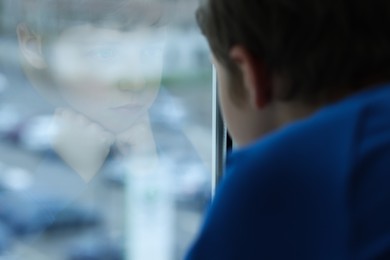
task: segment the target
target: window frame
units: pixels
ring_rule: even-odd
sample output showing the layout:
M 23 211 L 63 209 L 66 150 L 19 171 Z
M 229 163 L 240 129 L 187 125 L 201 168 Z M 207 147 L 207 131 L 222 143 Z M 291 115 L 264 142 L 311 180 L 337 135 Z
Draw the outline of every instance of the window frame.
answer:
M 223 177 L 227 152 L 231 149 L 232 143 L 230 136 L 228 135 L 226 127 L 223 121 L 221 111 L 218 102 L 218 82 L 216 70 L 213 65 L 212 74 L 212 100 L 213 104 L 212 105 L 212 132 L 213 130 L 212 137 L 212 157 L 212 185 L 211 190 L 213 199 L 216 189 Z

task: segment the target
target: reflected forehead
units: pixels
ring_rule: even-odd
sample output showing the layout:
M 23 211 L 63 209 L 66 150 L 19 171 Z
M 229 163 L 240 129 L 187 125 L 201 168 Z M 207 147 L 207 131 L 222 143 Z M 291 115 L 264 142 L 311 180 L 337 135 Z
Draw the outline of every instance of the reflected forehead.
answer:
M 150 40 L 160 38 L 164 35 L 165 31 L 164 27 L 157 29 L 153 28 L 149 26 L 140 26 L 135 29 L 125 31 L 114 29 L 98 27 L 88 24 L 85 25 L 75 26 L 67 29 L 63 31 L 59 40 L 76 42 L 81 43 L 90 43 L 106 41 L 119 42 L 129 40 L 135 41 Z
M 24 5 L 25 12 L 21 20 L 32 27 L 38 33 L 54 33 L 57 35 L 70 28 L 85 24 L 91 24 L 101 28 L 111 28 L 126 31 L 134 30 L 140 27 L 154 27 L 165 26 L 170 18 L 168 13 L 167 7 L 158 1 L 122 0 L 31 0 L 32 3 Z M 29 0 L 24 1 L 31 2 Z

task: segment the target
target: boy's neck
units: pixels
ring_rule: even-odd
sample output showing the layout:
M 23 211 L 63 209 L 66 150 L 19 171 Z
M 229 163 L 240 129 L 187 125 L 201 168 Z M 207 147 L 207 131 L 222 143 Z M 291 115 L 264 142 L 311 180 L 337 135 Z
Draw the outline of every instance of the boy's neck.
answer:
M 294 101 L 290 102 L 279 102 L 274 105 L 275 107 L 274 111 L 275 125 L 275 129 L 279 129 L 287 124 L 291 123 L 298 120 L 305 118 L 309 116 L 320 108 L 319 106 L 314 105 L 310 106 L 300 102 Z

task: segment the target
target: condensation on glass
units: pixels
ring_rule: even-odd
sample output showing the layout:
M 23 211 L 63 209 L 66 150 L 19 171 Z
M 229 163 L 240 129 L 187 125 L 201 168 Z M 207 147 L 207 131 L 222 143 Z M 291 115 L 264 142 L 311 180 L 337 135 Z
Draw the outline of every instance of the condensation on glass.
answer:
M 194 0 L 0 0 L 0 259 L 56 260 L 109 259 L 162 260 L 181 259 L 197 232 L 205 209 L 211 197 L 212 139 L 212 68 L 209 61 L 207 45 L 195 26 L 194 13 L 198 2 Z

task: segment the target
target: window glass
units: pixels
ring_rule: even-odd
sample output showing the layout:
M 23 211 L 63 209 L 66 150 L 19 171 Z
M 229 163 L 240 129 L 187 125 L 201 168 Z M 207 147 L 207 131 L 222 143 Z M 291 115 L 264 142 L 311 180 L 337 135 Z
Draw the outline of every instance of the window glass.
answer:
M 212 163 L 212 72 L 207 45 L 195 25 L 194 14 L 197 4 L 197 0 L 0 0 L 0 259 L 60 260 L 155 259 L 163 260 L 182 259 L 188 246 L 196 234 L 204 212 L 210 201 Z

